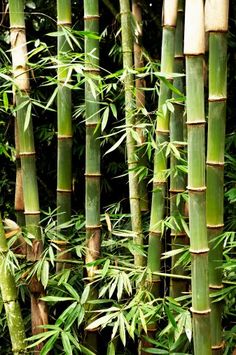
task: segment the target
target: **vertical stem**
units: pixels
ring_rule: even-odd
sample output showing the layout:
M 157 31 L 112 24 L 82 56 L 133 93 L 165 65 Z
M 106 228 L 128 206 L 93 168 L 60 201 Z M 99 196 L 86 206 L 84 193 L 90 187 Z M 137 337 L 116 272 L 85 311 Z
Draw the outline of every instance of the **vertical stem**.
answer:
M 225 134 L 226 112 L 227 90 L 227 42 L 228 20 L 229 1 L 221 1 L 214 4 L 208 0 L 205 5 L 206 15 L 206 29 L 209 33 L 209 102 L 208 125 L 207 165 L 207 221 L 208 237 L 210 245 L 209 260 L 209 284 L 210 290 L 213 294 L 223 287 L 222 282 L 222 274 L 223 244 L 214 245 L 214 239 L 222 233 L 224 224 L 224 152 Z M 222 354 L 223 348 L 221 319 L 222 317 L 222 302 L 211 302 L 212 354 Z
M 27 231 L 34 236 L 33 245 L 27 247 L 27 259 L 31 261 L 35 261 L 39 259 L 42 251 L 43 246 L 39 226 L 40 217 L 39 204 L 38 189 L 36 172 L 35 155 L 33 128 L 30 112 L 31 106 L 29 94 L 30 90 L 29 78 L 27 64 L 27 55 L 26 38 L 24 14 L 24 1 L 9 0 L 9 8 L 11 32 L 11 40 L 12 56 L 16 104 L 18 106 L 25 103 L 26 105 L 17 110 L 17 125 L 19 136 L 19 144 L 22 172 L 24 201 L 25 215 Z M 48 323 L 48 317 L 45 302 L 39 298 L 45 293 L 42 285 L 35 276 L 30 281 L 29 287 L 31 294 L 32 332 L 35 334 L 43 331 L 38 326 Z
M 24 324 L 19 304 L 17 297 L 17 291 L 16 287 L 15 280 L 7 264 L 6 255 L 8 251 L 8 248 L 6 240 L 1 215 L 0 218 L 0 280 L 0 286 L 1 292 L 6 314 L 7 322 L 9 330 L 12 346 L 12 350 L 13 354 L 17 355 L 23 353 L 26 347 L 25 337 L 25 333 Z
M 143 239 L 141 215 L 140 202 L 138 178 L 136 170 L 138 164 L 136 152 L 135 141 L 132 134 L 132 130 L 134 129 L 135 120 L 134 115 L 134 97 L 133 93 L 134 87 L 134 80 L 133 75 L 130 71 L 133 67 L 133 43 L 131 27 L 131 12 L 129 0 L 120 0 L 121 25 L 122 41 L 123 63 L 123 68 L 125 72 L 124 84 L 125 88 L 125 108 L 126 130 L 126 142 L 128 166 L 129 188 L 129 193 L 130 207 L 132 230 L 135 235 L 134 240 L 135 243 L 141 246 L 143 245 Z M 135 253 L 134 257 L 136 266 L 142 266 L 144 263 L 144 257 L 138 253 Z
M 165 146 L 169 139 L 169 110 L 163 110 L 163 106 L 171 96 L 171 91 L 167 85 L 162 81 L 160 84 L 160 91 L 158 105 L 158 110 L 156 128 L 156 138 L 157 148 L 154 154 L 154 166 L 153 185 L 151 211 L 148 256 L 148 266 L 151 272 L 160 272 L 161 262 L 160 263 L 161 253 L 162 222 L 165 217 L 165 208 L 167 181 L 166 173 L 167 167 L 167 159 Z M 164 0 L 163 15 L 162 51 L 161 56 L 161 72 L 169 74 L 173 73 L 174 67 L 175 33 L 175 31 L 177 16 L 177 10 L 178 0 Z M 160 277 L 156 275 L 152 275 L 150 282 L 153 294 L 158 297 L 160 293 Z
M 170 176 L 170 215 L 176 220 L 171 223 L 175 226 L 171 229 L 172 249 L 178 249 L 182 245 L 186 244 L 186 234 L 183 229 L 181 221 L 184 216 L 184 201 L 180 201 L 179 205 L 177 202 L 178 195 L 186 190 L 186 183 L 185 174 L 181 171 L 177 171 L 177 165 L 181 164 L 172 152 L 170 162 L 171 175 Z M 170 116 L 170 141 L 175 145 L 177 149 L 184 150 L 184 145 L 180 143 L 184 141 L 184 127 L 185 123 L 184 116 L 184 107 L 183 103 L 174 103 L 174 111 Z M 184 73 L 183 34 L 184 26 L 184 0 L 179 0 L 178 7 L 178 12 L 175 39 L 175 57 L 174 72 L 182 74 Z M 172 297 L 176 297 L 180 296 L 182 292 L 187 291 L 188 281 L 175 278 L 171 278 L 170 283 L 170 293 Z M 184 81 L 183 77 L 175 77 L 173 83 L 173 84 L 180 92 L 184 93 Z M 178 256 L 172 257 L 172 271 L 174 274 L 183 275 L 185 271 L 180 267 L 173 267 L 178 260 Z M 173 98 L 178 99 L 178 95 L 173 92 Z M 182 151 L 181 154 L 183 158 Z
M 58 214 L 57 218 L 58 228 L 62 224 L 69 221 L 71 217 L 71 203 L 72 181 L 72 130 L 71 107 L 71 90 L 66 86 L 70 82 L 70 78 L 68 78 L 69 72 L 69 65 L 68 60 L 66 57 L 71 48 L 67 40 L 66 35 L 58 35 L 58 58 L 59 62 L 58 73 L 58 83 L 57 106 L 58 138 L 57 170 L 57 200 Z M 57 0 L 57 13 L 58 17 L 57 22 L 59 32 L 65 33 L 71 29 L 71 0 Z M 57 256 L 65 259 L 71 256 L 67 253 L 63 252 L 64 253 Z M 58 272 L 64 265 L 60 263 L 56 265 Z
M 101 232 L 100 213 L 100 188 L 101 170 L 100 166 L 101 162 L 100 143 L 99 139 L 100 132 L 98 127 L 100 119 L 99 110 L 99 99 L 98 88 L 96 92 L 96 97 L 93 96 L 93 92 L 91 85 L 97 86 L 99 82 L 99 77 L 100 73 L 99 68 L 99 38 L 93 38 L 90 36 L 85 36 L 85 76 L 87 79 L 85 85 L 86 122 L 86 171 L 85 175 L 86 179 L 86 194 L 85 198 L 86 214 L 86 228 L 87 246 L 86 263 L 94 262 L 100 255 L 100 236 Z M 98 0 L 84 0 L 84 11 L 85 31 L 93 33 L 97 36 L 99 35 L 99 4 Z M 90 267 L 86 269 L 89 277 L 93 277 L 94 273 L 94 267 Z
M 138 70 L 144 67 L 143 55 L 142 50 L 142 38 L 143 34 L 142 27 L 142 11 L 139 0 L 132 0 L 132 12 L 135 22 L 135 27 L 134 34 L 135 32 L 134 41 L 134 66 L 136 70 Z M 145 106 L 145 94 L 144 89 L 146 85 L 144 78 L 136 77 L 135 82 L 136 92 L 135 90 L 136 103 L 137 119 L 136 121 L 137 125 L 142 122 L 142 115 L 141 111 Z M 143 178 L 139 182 L 140 208 L 141 212 L 145 212 L 149 210 L 148 201 L 148 192 L 147 187 L 148 183 L 147 179 Z M 142 166 L 147 166 L 147 158 L 145 152 L 145 135 L 143 129 L 138 126 L 136 129 L 140 139 L 140 145 L 137 150 L 139 157 L 139 164 Z
M 211 355 L 210 320 L 210 310 L 208 284 L 208 246 L 206 222 L 206 197 L 205 174 L 205 122 L 204 99 L 203 57 L 205 50 L 204 16 L 203 9 L 203 0 L 186 0 L 185 22 L 184 49 L 186 57 L 186 81 L 188 146 L 188 180 L 189 202 L 190 249 L 192 260 L 192 300 L 193 328 L 194 350 L 194 355 Z

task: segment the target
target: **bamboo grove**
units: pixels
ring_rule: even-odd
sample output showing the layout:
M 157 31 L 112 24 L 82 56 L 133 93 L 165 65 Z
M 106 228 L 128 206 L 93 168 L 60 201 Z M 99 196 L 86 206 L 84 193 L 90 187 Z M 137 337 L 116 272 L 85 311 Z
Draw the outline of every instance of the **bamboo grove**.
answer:
M 0 313 L 0 354 L 140 354 L 217 354 L 228 355 L 236 353 L 235 325 L 236 267 L 235 256 L 236 238 L 236 152 L 235 96 L 236 92 L 236 5 L 228 0 L 165 0 L 156 2 L 149 0 L 54 0 L 41 1 L 3 0 L 1 8 L 0 35 L 0 138 L 1 177 L 0 182 Z

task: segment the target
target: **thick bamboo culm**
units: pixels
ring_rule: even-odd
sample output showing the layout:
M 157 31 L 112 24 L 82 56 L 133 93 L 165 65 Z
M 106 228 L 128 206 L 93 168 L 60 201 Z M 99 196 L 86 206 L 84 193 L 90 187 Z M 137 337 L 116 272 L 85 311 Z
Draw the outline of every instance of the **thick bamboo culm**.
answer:
M 148 255 L 147 265 L 151 272 L 160 272 L 161 266 L 161 258 L 162 248 L 161 244 L 162 230 L 161 224 L 165 216 L 167 181 L 166 171 L 167 169 L 167 163 L 166 150 L 163 146 L 169 141 L 169 111 L 163 110 L 163 105 L 165 105 L 167 100 L 171 98 L 171 90 L 164 82 L 160 82 L 160 91 L 158 104 L 158 108 L 156 130 L 156 138 L 157 148 L 154 154 L 154 164 L 153 185 L 151 209 Z M 161 65 L 161 72 L 162 72 L 171 76 L 167 79 L 172 79 L 171 75 L 174 71 L 175 34 L 176 23 L 177 19 L 177 10 L 178 0 L 165 0 L 163 4 L 163 25 L 162 42 Z M 151 278 L 148 282 L 154 295 L 158 297 L 160 293 L 160 277 L 153 274 Z
M 8 247 L 5 236 L 1 215 L 0 216 L 0 286 L 2 297 L 3 302 L 6 314 L 7 323 L 9 330 L 11 340 L 12 348 L 12 353 L 15 355 L 25 353 L 26 344 L 25 339 L 26 339 L 25 334 L 24 324 L 19 303 L 17 297 L 17 292 L 16 285 L 14 277 L 8 267 L 6 259 L 6 255 L 8 251 Z
M 219 244 L 215 245 L 217 242 L 215 238 L 223 233 L 224 221 L 224 153 L 226 114 L 227 88 L 227 41 L 228 21 L 229 1 L 225 0 L 211 1 L 207 0 L 205 4 L 205 21 L 206 29 L 209 34 L 209 102 L 208 125 L 207 164 L 207 225 L 210 250 L 209 255 L 209 284 L 211 294 L 223 288 L 222 279 L 222 251 L 223 245 Z M 223 350 L 222 327 L 221 323 L 223 302 L 211 302 L 211 328 L 212 354 L 217 355 L 222 354 Z
M 58 211 L 57 219 L 58 229 L 60 225 L 69 221 L 71 217 L 71 204 L 72 182 L 72 128 L 71 105 L 71 90 L 66 84 L 70 84 L 69 71 L 69 65 L 67 56 L 71 49 L 67 39 L 68 34 L 66 35 L 58 35 L 58 42 L 57 46 L 58 50 L 58 82 L 57 105 L 58 142 L 57 153 L 57 205 Z M 70 30 L 71 26 L 71 0 L 57 0 L 57 24 L 59 33 Z M 66 259 L 71 257 L 66 250 L 66 240 L 65 245 L 60 243 L 57 245 L 61 247 L 61 251 L 58 255 L 58 258 Z M 64 265 L 60 263 L 56 265 L 58 272 Z
M 189 217 L 190 243 L 192 278 L 192 301 L 193 329 L 194 351 L 194 355 L 211 355 L 210 318 L 209 284 L 208 277 L 208 253 L 209 249 L 208 245 L 206 221 L 206 197 L 205 174 L 205 121 L 204 98 L 204 79 L 203 66 L 205 47 L 204 14 L 204 9 L 203 0 L 186 0 L 185 13 L 184 50 L 186 58 L 186 94 L 187 116 L 188 146 L 188 180 L 189 202 Z
M 144 65 L 142 46 L 142 38 L 143 34 L 142 27 L 142 9 L 138 0 L 132 0 L 132 12 L 135 24 L 134 35 L 134 66 L 135 70 L 143 69 Z M 137 121 L 136 119 L 137 126 L 141 123 L 143 123 L 141 110 L 145 107 L 145 93 L 144 89 L 146 85 L 144 78 L 135 77 L 135 95 L 136 101 Z M 144 178 L 139 181 L 140 208 L 142 213 L 149 211 L 148 196 L 148 188 L 147 190 L 148 183 L 147 179 Z M 145 153 L 146 149 L 145 142 L 145 136 L 143 128 L 138 127 L 136 129 L 139 135 L 140 142 L 140 146 L 137 147 L 137 153 L 139 156 L 139 162 L 140 166 L 147 167 L 147 157 Z
M 181 164 L 172 152 L 170 162 L 171 175 L 170 176 L 170 215 L 176 220 L 172 222 L 174 226 L 171 231 L 172 245 L 172 250 L 180 248 L 187 243 L 187 238 L 181 223 L 181 219 L 184 218 L 184 209 L 185 205 L 183 200 L 177 205 L 177 200 L 178 194 L 183 193 L 186 189 L 186 175 L 181 171 L 177 171 L 177 165 Z M 174 111 L 170 116 L 170 140 L 180 151 L 181 156 L 184 158 L 183 151 L 185 147 L 184 140 L 184 128 L 185 124 L 184 111 L 184 107 L 183 103 L 174 103 Z M 178 0 L 178 12 L 175 39 L 175 56 L 174 73 L 184 74 L 183 34 L 184 26 L 184 0 Z M 181 295 L 181 293 L 187 291 L 188 283 L 185 279 L 171 278 L 170 285 L 170 295 L 173 297 L 177 297 Z M 182 93 L 184 92 L 184 77 L 175 77 L 172 84 Z M 183 275 L 185 272 L 181 266 L 173 267 L 178 260 L 178 256 L 176 256 L 172 258 L 172 272 L 175 274 Z M 179 95 L 173 92 L 173 98 L 178 99 Z
M 137 166 L 137 153 L 136 144 L 132 134 L 132 129 L 134 129 L 135 122 L 134 111 L 135 105 L 133 92 L 134 88 L 134 77 L 130 70 L 133 68 L 133 41 L 131 27 L 131 12 L 129 0 L 120 0 L 121 27 L 123 60 L 123 68 L 125 72 L 124 82 L 125 92 L 125 110 L 126 132 L 126 142 L 128 166 L 129 190 L 130 207 L 132 231 L 134 234 L 134 242 L 141 247 L 143 244 L 143 238 L 141 214 L 140 203 L 139 186 L 137 173 L 135 169 Z M 144 256 L 139 253 L 135 253 L 134 258 L 134 262 L 136 266 L 144 266 Z
M 91 89 L 90 83 L 86 80 L 85 87 L 86 121 L 86 170 L 85 174 L 86 182 L 86 194 L 85 198 L 86 218 L 86 232 L 87 242 L 86 263 L 94 262 L 100 255 L 100 236 L 101 232 L 100 213 L 100 187 L 101 171 L 100 166 L 101 162 L 100 143 L 99 137 L 100 133 L 98 126 L 100 118 L 99 113 L 99 95 L 97 92 L 95 98 Z M 97 85 L 100 73 L 99 66 L 99 39 L 86 36 L 85 39 L 85 75 L 87 76 Z M 84 0 L 84 11 L 85 31 L 91 32 L 99 36 L 99 4 L 98 0 Z M 89 277 L 93 277 L 94 273 L 94 267 L 90 267 L 86 269 Z
M 27 247 L 27 260 L 34 261 L 39 259 L 42 251 L 42 243 L 39 225 L 40 217 L 37 178 L 36 173 L 35 154 L 33 130 L 32 119 L 30 118 L 27 125 L 26 119 L 28 109 L 27 105 L 17 111 L 16 119 L 19 136 L 19 146 L 22 171 L 23 189 L 25 218 L 27 231 L 34 236 L 33 245 Z M 24 0 L 17 1 L 9 0 L 9 7 L 11 34 L 11 42 L 15 97 L 17 106 L 28 101 L 30 88 L 27 64 L 27 55 L 26 38 L 24 14 Z M 46 305 L 40 298 L 45 293 L 42 285 L 34 276 L 29 283 L 29 288 L 31 292 L 31 309 L 32 329 L 33 335 L 44 330 L 37 327 L 48 323 L 48 319 Z

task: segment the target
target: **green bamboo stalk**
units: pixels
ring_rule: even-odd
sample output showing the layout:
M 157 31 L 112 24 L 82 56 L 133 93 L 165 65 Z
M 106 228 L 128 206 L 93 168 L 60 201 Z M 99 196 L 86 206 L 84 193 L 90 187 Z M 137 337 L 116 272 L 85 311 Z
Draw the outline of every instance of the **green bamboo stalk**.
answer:
M 162 251 L 161 242 L 162 231 L 161 224 L 165 216 L 166 187 L 167 183 L 166 171 L 167 169 L 167 163 L 166 150 L 162 147 L 169 141 L 169 111 L 163 110 L 163 106 L 171 96 L 171 91 L 167 85 L 162 81 L 160 84 L 160 91 L 158 105 L 158 109 L 156 129 L 156 140 L 157 148 L 154 154 L 154 164 L 153 185 L 151 211 L 149 238 L 148 257 L 147 264 L 151 272 L 160 272 L 161 264 L 160 260 Z M 161 72 L 171 75 L 174 69 L 175 34 L 175 30 L 177 17 L 177 10 L 178 0 L 164 0 L 163 17 L 162 49 L 161 58 Z M 156 275 L 152 274 L 151 280 L 149 280 L 153 294 L 158 297 L 160 293 L 160 277 Z
M 176 166 L 180 163 L 173 153 L 171 154 L 170 165 L 171 172 L 170 179 L 170 214 L 176 221 L 171 231 L 172 245 L 172 249 L 178 249 L 182 245 L 186 244 L 187 240 L 186 235 L 182 227 L 181 218 L 184 218 L 184 201 L 182 200 L 178 206 L 177 203 L 178 194 L 184 192 L 186 188 L 186 182 L 185 175 L 182 171 L 177 171 Z M 184 127 L 185 123 L 184 116 L 184 108 L 183 103 L 174 103 L 174 111 L 170 116 L 170 141 L 175 145 L 177 149 L 184 150 L 184 145 L 180 143 L 184 141 Z M 178 5 L 178 12 L 175 39 L 175 57 L 174 72 L 182 74 L 184 73 L 183 34 L 184 26 L 184 0 L 179 0 Z M 172 297 L 176 297 L 180 296 L 182 292 L 187 291 L 188 283 L 184 280 L 171 278 L 170 287 L 170 294 Z M 184 92 L 184 77 L 175 77 L 172 84 L 181 92 Z M 180 267 L 173 267 L 178 260 L 178 256 L 172 257 L 172 272 L 176 274 L 183 274 L 186 272 Z M 173 93 L 173 98 L 178 100 L 178 94 Z
M 61 224 L 68 222 L 71 218 L 71 204 L 72 182 L 72 128 L 71 105 L 71 91 L 67 84 L 70 83 L 68 61 L 66 57 L 68 53 L 71 49 L 66 36 L 61 34 L 71 29 L 71 0 L 57 0 L 57 19 L 58 33 L 59 33 L 57 46 L 58 50 L 58 83 L 57 106 L 58 141 L 57 166 L 57 205 L 58 209 L 57 222 L 59 229 Z M 57 258 L 70 259 L 70 253 L 65 252 L 67 246 L 58 242 L 60 247 L 60 252 Z M 63 267 L 63 264 L 57 264 L 57 272 Z
M 143 69 L 144 65 L 142 47 L 142 38 L 143 34 L 142 27 L 142 11 L 139 0 L 132 0 L 132 12 L 135 23 L 135 27 L 134 50 L 134 64 L 135 70 Z M 135 77 L 135 85 L 136 89 L 135 94 L 136 101 L 137 119 L 137 125 L 143 121 L 142 116 L 141 109 L 145 107 L 145 94 L 144 89 L 146 85 L 144 78 Z M 148 198 L 148 191 L 147 187 L 148 183 L 147 179 L 143 178 L 139 183 L 140 207 L 142 213 L 149 211 Z M 147 158 L 145 152 L 145 137 L 143 129 L 137 126 L 136 130 L 139 136 L 140 142 L 138 147 L 137 152 L 139 156 L 139 164 L 142 166 L 147 166 Z
M 99 123 L 100 119 L 99 108 L 99 103 L 100 99 L 98 91 L 96 91 L 96 97 L 94 97 L 94 91 L 91 85 L 97 86 L 99 81 L 100 72 L 99 67 L 99 0 L 84 0 L 84 23 L 85 31 L 95 34 L 98 37 L 85 36 L 85 79 L 90 79 L 85 81 L 86 128 L 86 160 L 85 164 L 86 168 L 85 175 L 85 206 L 86 228 L 87 249 L 85 259 L 86 264 L 95 262 L 100 257 L 101 235 L 100 208 L 100 197 L 101 161 L 100 142 L 99 138 L 100 134 Z M 92 332 L 88 331 L 86 339 L 86 343 L 90 349 L 96 352 L 98 351 L 98 343 L 97 332 Z M 88 266 L 87 271 L 88 279 L 93 280 L 94 274 L 97 266 Z M 90 291 L 89 299 L 97 299 L 97 288 Z M 92 307 L 91 305 L 87 305 L 89 311 Z
M 26 345 L 25 338 L 26 340 L 25 333 L 24 324 L 19 303 L 17 297 L 17 292 L 15 280 L 7 264 L 6 255 L 8 251 L 8 247 L 5 236 L 1 215 L 0 216 L 0 287 L 5 310 L 12 346 L 12 352 L 16 355 L 21 354 L 25 351 Z
M 34 236 L 33 245 L 27 247 L 27 259 L 31 261 L 39 260 L 43 248 L 39 226 L 40 217 L 37 178 L 36 174 L 34 141 L 32 120 L 30 113 L 30 100 L 29 96 L 30 88 L 27 64 L 27 52 L 24 13 L 24 0 L 9 0 L 9 7 L 11 35 L 12 60 L 15 90 L 16 106 L 21 108 L 17 110 L 17 125 L 19 136 L 19 143 L 22 173 L 25 216 L 27 231 Z M 44 292 L 43 286 L 35 277 L 30 281 L 29 288 L 31 292 L 32 333 L 35 334 L 42 331 L 38 326 L 48 323 L 48 319 L 45 302 L 40 299 Z
M 91 81 L 86 80 L 85 85 L 86 122 L 86 170 L 85 174 L 86 180 L 86 194 L 85 198 L 86 218 L 86 230 L 87 244 L 86 263 L 94 262 L 100 255 L 100 237 L 101 233 L 100 212 L 100 188 L 101 170 L 100 165 L 101 163 L 100 142 L 98 138 L 100 134 L 98 127 L 100 119 L 99 110 L 99 96 L 98 92 L 94 98 L 91 85 L 97 86 L 100 72 L 99 69 L 99 39 L 86 36 L 85 39 L 85 74 Z M 98 36 L 99 32 L 99 4 L 98 0 L 84 0 L 84 15 L 85 31 L 92 32 Z M 87 267 L 88 276 L 92 278 L 94 274 L 95 267 Z
M 133 41 L 131 27 L 131 12 L 129 0 L 120 0 L 121 27 L 123 60 L 123 68 L 125 72 L 124 84 L 125 90 L 125 109 L 126 131 L 126 142 L 128 166 L 129 190 L 129 195 L 130 207 L 132 230 L 135 235 L 134 242 L 138 245 L 143 246 L 143 239 L 141 215 L 140 202 L 138 178 L 137 173 L 135 170 L 138 165 L 135 142 L 131 131 L 134 129 L 135 120 L 134 113 L 134 98 L 133 94 L 134 86 L 134 80 L 133 75 L 130 71 L 133 67 Z M 134 258 L 134 262 L 136 266 L 142 266 L 144 263 L 144 257 L 138 253 L 135 253 Z
M 210 245 L 209 260 L 209 282 L 210 292 L 214 293 L 223 288 L 222 279 L 223 245 L 221 244 L 214 246 L 214 239 L 223 232 L 224 222 L 224 152 L 225 134 L 226 112 L 227 90 L 227 41 L 228 21 L 229 1 L 227 0 L 214 2 L 207 0 L 205 5 L 206 19 L 205 21 L 206 29 L 209 34 L 209 103 L 208 126 L 207 165 L 207 198 L 206 202 L 207 210 L 207 221 L 208 237 Z M 211 302 L 211 312 L 212 354 L 222 354 L 223 349 L 222 330 L 221 320 L 222 316 L 222 302 Z
M 186 58 L 186 93 L 187 115 L 188 145 L 188 180 L 189 202 L 190 249 L 192 260 L 192 300 L 193 328 L 194 350 L 194 355 L 211 355 L 210 318 L 210 308 L 208 282 L 208 244 L 206 222 L 206 197 L 205 174 L 205 123 L 204 100 L 204 90 L 203 57 L 205 50 L 204 15 L 203 0 L 186 0 L 185 17 L 184 50 Z

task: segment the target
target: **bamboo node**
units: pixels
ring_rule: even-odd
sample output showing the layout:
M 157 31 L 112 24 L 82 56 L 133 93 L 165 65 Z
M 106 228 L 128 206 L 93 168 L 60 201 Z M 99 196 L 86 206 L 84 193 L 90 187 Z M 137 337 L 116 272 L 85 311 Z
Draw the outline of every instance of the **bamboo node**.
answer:
M 211 309 L 202 310 L 200 311 L 201 310 L 196 310 L 192 307 L 191 306 L 190 310 L 193 314 L 206 315 L 210 313 L 211 311 Z
M 201 249 L 195 250 L 190 248 L 189 251 L 191 254 L 203 254 L 208 253 L 210 249 L 208 248 Z
M 202 192 L 206 191 L 206 186 L 198 187 L 193 187 L 187 186 L 187 190 L 191 192 Z
M 224 340 L 223 342 L 222 340 L 221 344 L 217 345 L 212 345 L 211 348 L 213 350 L 219 350 L 224 348 L 225 344 Z
M 207 159 L 206 164 L 210 166 L 215 166 L 221 168 L 219 167 L 224 167 L 225 163 L 223 162 L 217 162 L 208 160 Z
M 224 224 L 214 224 L 216 225 L 211 224 L 207 224 L 207 228 L 212 229 L 220 229 L 224 227 Z
M 185 192 L 185 190 L 183 189 L 174 189 L 170 188 L 169 191 L 171 193 L 176 194 Z
M 57 188 L 57 190 L 56 191 L 60 193 L 60 192 L 63 193 L 72 193 L 72 189 L 65 189 Z
M 163 134 L 169 134 L 170 132 L 170 130 L 166 130 L 157 128 L 155 131 L 158 135 L 158 133 Z
M 87 178 L 97 178 L 102 176 L 102 174 L 98 173 L 86 173 L 83 175 Z
M 25 26 L 10 26 L 10 30 L 12 31 L 13 30 L 20 30 L 23 31 L 21 30 L 25 31 Z
M 40 211 L 24 211 L 24 215 L 39 215 L 40 213 Z
M 74 137 L 70 134 L 66 135 L 60 135 L 58 134 L 57 136 L 58 140 L 64 140 L 71 139 Z
M 209 95 L 208 102 L 223 102 L 227 101 L 227 97 L 225 96 L 217 96 L 211 95 L 210 97 Z
M 66 26 L 71 27 L 71 22 L 65 21 L 57 21 L 57 25 L 60 26 Z
M 219 285 L 217 285 L 209 284 L 209 288 L 212 290 L 219 290 L 224 288 L 224 285 L 223 284 Z
M 186 233 L 182 232 L 177 232 L 175 233 L 171 232 L 170 236 L 173 238 L 179 237 L 183 238 L 186 237 Z
M 152 236 L 161 237 L 162 233 L 158 231 L 158 232 L 151 230 L 149 230 L 149 232 Z
M 86 230 L 96 230 L 101 228 L 103 226 L 100 224 L 98 225 L 86 225 Z
M 201 125 L 199 126 L 204 125 L 205 125 L 206 121 L 204 120 L 196 120 L 194 121 L 186 121 L 186 124 L 190 126 L 193 125 Z
M 86 15 L 88 16 L 84 16 L 83 18 L 85 21 L 96 20 L 94 19 L 98 19 L 101 17 L 98 15 Z
M 20 157 L 27 156 L 33 156 L 37 153 L 35 152 L 20 152 L 19 155 Z

